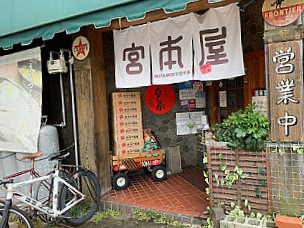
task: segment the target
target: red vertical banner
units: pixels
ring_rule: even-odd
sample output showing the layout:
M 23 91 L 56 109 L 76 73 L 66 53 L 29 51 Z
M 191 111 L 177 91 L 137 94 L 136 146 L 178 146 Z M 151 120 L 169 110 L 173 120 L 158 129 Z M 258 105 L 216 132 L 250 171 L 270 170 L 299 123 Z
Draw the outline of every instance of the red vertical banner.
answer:
M 175 95 L 173 90 L 171 86 L 169 85 L 152 85 L 147 88 L 145 95 L 145 103 L 149 109 L 153 112 L 157 114 L 162 114 L 166 113 L 171 110 L 175 102 Z

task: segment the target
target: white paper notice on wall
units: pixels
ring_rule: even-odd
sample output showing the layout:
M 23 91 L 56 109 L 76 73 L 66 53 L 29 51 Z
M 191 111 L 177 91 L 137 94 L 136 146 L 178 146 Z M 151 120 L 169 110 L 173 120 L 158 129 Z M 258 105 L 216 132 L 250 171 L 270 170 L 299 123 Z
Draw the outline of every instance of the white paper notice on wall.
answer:
M 127 29 L 123 30 L 113 30 L 114 40 L 115 64 L 115 80 L 117 88 L 131 88 L 138 87 L 147 86 L 151 85 L 150 74 L 150 64 L 149 41 L 149 36 L 148 29 L 147 25 L 140 25 L 142 26 L 131 27 Z
M 202 128 L 204 130 L 208 130 L 209 129 L 209 125 L 207 116 L 206 115 L 202 115 L 204 116 L 201 116 Z
M 206 99 L 205 92 L 198 92 L 195 94 L 196 98 L 195 96 L 196 102 L 196 108 L 206 108 Z
M 192 112 L 176 113 L 176 119 L 177 131 L 177 135 L 184 135 L 191 134 L 195 134 L 197 133 L 197 129 L 199 129 L 203 128 L 202 121 L 202 116 L 206 115 L 205 114 L 204 110 L 203 112 Z
M 219 106 L 222 107 L 227 107 L 227 91 L 219 91 Z
M 260 111 L 264 114 L 267 119 L 268 117 L 268 103 L 267 96 L 253 96 L 252 99 L 252 103 L 255 103 L 257 105 L 256 110 L 256 111 Z
M 182 100 L 194 99 L 196 98 L 195 91 L 194 89 L 187 89 L 183 90 L 179 90 L 179 99 Z

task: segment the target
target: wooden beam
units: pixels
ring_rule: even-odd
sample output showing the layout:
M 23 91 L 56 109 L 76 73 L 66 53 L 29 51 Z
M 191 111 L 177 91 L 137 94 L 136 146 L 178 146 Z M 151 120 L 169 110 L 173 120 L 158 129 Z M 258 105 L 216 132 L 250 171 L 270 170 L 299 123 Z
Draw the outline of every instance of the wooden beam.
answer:
M 218 98 L 219 100 L 218 93 L 219 95 L 218 86 L 218 81 L 213 81 L 211 86 L 207 87 L 209 88 L 209 101 L 210 119 L 210 126 L 214 125 L 214 124 L 219 122 L 219 109 Z
M 282 27 L 267 31 L 264 32 L 264 43 L 267 44 L 277 42 L 282 42 L 295 40 L 299 40 L 304 38 L 304 26 L 302 25 L 288 25 L 290 26 L 286 26 Z
M 155 10 L 156 11 L 147 12 L 145 17 L 141 19 L 138 20 L 128 21 L 125 17 L 120 19 L 122 20 L 119 23 L 119 19 L 116 19 L 112 20 L 110 25 L 109 26 L 100 28 L 102 32 L 104 32 L 111 31 L 116 29 L 129 27 L 131 26 L 143 24 L 149 22 L 155 21 L 167 18 L 181 15 L 193 12 L 196 12 L 206 10 L 210 8 L 213 8 L 229 4 L 231 3 L 240 2 L 240 0 L 227 0 L 215 3 L 210 3 L 209 4 L 207 0 L 199 0 L 201 1 L 192 2 L 187 4 L 186 9 L 170 13 L 166 13 L 163 9 Z
M 80 35 L 83 35 L 87 37 L 90 43 L 91 49 L 88 57 L 84 61 L 75 60 L 74 66 L 75 80 L 75 84 L 77 107 L 79 152 L 81 164 L 97 174 L 101 189 L 101 194 L 106 193 L 111 187 L 111 176 L 109 164 L 110 160 L 109 150 L 108 119 L 108 114 L 106 100 L 106 86 L 105 81 L 104 58 L 102 38 L 102 31 L 93 31 L 85 27 L 79 33 L 73 34 L 74 38 Z

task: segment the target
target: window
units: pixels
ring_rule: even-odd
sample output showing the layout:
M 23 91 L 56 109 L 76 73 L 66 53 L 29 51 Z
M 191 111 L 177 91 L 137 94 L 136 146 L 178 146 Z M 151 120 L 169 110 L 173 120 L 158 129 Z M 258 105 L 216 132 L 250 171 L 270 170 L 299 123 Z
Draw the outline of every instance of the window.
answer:
M 219 116 L 220 120 L 218 121 L 222 122 L 225 119 L 232 113 L 244 108 L 244 99 L 243 86 L 244 82 L 243 77 L 239 77 L 231 79 L 220 80 L 218 84 L 219 94 Z

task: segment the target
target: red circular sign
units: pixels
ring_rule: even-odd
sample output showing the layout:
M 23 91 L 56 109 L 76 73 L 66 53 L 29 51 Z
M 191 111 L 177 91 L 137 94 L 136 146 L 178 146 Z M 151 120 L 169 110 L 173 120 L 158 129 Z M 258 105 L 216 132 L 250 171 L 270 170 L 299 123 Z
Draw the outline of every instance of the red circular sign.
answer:
M 148 87 L 145 93 L 145 102 L 148 108 L 153 112 L 157 114 L 162 114 L 166 113 L 171 110 L 175 102 L 175 95 L 173 90 L 171 86 L 169 85 L 153 85 Z
M 262 12 L 264 20 L 269 24 L 275 26 L 285 26 L 290 24 L 297 20 L 302 13 L 304 6 L 304 1 L 302 0 L 265 0 L 263 5 Z
M 90 46 L 89 42 L 87 38 L 83 36 L 79 36 L 73 41 L 72 48 L 72 52 L 74 56 L 77 60 L 84 60 L 88 55 L 90 50 Z

